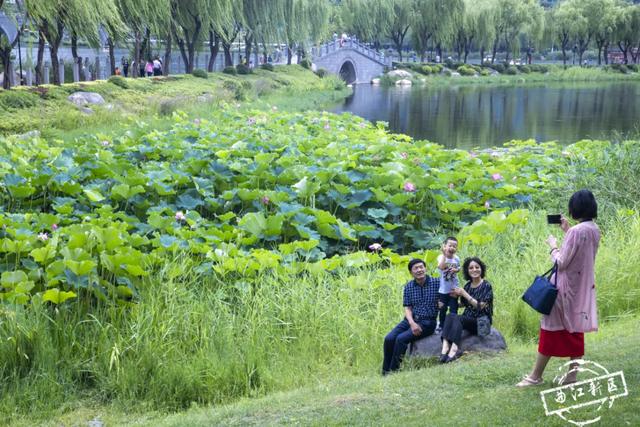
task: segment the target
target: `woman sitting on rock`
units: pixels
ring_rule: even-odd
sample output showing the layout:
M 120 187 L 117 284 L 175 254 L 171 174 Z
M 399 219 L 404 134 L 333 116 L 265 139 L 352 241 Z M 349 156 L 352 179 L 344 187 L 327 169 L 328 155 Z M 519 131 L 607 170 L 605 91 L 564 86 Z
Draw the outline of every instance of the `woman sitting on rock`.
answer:
M 455 288 L 450 295 L 461 298 L 461 303 L 465 308 L 461 316 L 453 315 L 447 316 L 441 333 L 442 347 L 440 363 L 448 363 L 460 357 L 462 353 L 459 348 L 463 328 L 471 334 L 477 335 L 478 331 L 477 319 L 482 316 L 487 316 L 492 324 L 493 306 L 493 293 L 491 285 L 484 277 L 486 272 L 486 265 L 477 256 L 465 259 L 462 269 L 464 277 L 467 281 L 464 288 Z

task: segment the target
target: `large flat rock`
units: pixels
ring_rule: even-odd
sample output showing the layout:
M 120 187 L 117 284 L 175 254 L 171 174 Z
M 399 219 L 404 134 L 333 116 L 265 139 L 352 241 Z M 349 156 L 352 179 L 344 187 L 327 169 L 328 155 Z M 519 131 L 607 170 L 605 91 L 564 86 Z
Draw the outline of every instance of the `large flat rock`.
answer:
M 492 327 L 489 335 L 484 337 L 480 337 L 476 335 L 471 335 L 468 331 L 463 330 L 460 346 L 462 351 L 466 351 L 492 353 L 502 351 L 507 348 L 506 342 L 504 338 L 498 330 Z M 440 334 L 434 334 L 414 342 L 409 349 L 409 354 L 413 356 L 420 356 L 424 357 L 437 356 L 441 355 L 442 343 Z

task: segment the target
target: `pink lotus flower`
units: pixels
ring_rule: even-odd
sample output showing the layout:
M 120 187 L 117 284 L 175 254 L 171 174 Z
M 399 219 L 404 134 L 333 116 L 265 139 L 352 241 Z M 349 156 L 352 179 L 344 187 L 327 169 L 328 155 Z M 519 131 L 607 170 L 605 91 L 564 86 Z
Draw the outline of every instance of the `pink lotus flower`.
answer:
M 201 120 L 198 118 L 197 118 L 193 120 L 193 122 L 195 125 L 199 125 L 201 124 Z
M 270 200 L 268 196 L 264 196 L 261 198 L 261 202 L 265 205 L 268 205 L 270 202 Z
M 101 145 L 104 147 L 106 147 L 110 145 L 110 142 L 107 140 L 103 140 L 102 142 L 101 140 Z
M 51 228 L 54 232 L 55 231 L 59 228 L 57 224 L 53 223 L 55 224 L 52 224 Z
M 491 206 L 489 201 L 486 201 L 484 204 L 485 209 L 489 209 L 490 207 Z
M 368 246 L 371 251 L 378 251 L 382 249 L 382 245 L 378 243 L 374 243 Z
M 324 125 L 324 130 L 330 130 L 331 128 L 330 123 L 329 125 L 328 123 Z
M 278 107 L 277 106 L 273 106 L 272 109 L 272 111 L 277 111 L 278 109 Z
M 248 117 L 247 124 L 250 125 L 254 125 L 256 123 L 256 119 L 254 117 L 250 117 L 249 119 Z
M 364 122 L 362 122 L 357 125 L 361 128 L 365 128 L 366 127 L 366 123 Z
M 186 218 L 185 214 L 181 211 L 177 211 L 175 214 L 175 220 L 178 221 L 182 221 L 186 220 Z
M 469 154 L 471 158 L 475 158 L 479 155 L 475 152 L 471 151 Z
M 402 152 L 401 154 L 400 152 L 400 155 L 402 159 L 406 159 L 408 158 L 408 154 L 406 152 Z
M 416 187 L 413 183 L 409 182 L 406 182 L 403 186 L 403 190 L 406 192 L 414 192 L 416 191 Z
M 454 183 L 449 183 L 448 186 L 449 189 L 454 189 L 455 187 Z
M 494 181 L 498 181 L 503 179 L 502 175 L 499 173 L 494 173 L 493 175 L 492 173 L 492 178 Z
M 38 234 L 37 238 L 42 241 L 45 242 L 50 238 L 46 232 L 42 232 Z

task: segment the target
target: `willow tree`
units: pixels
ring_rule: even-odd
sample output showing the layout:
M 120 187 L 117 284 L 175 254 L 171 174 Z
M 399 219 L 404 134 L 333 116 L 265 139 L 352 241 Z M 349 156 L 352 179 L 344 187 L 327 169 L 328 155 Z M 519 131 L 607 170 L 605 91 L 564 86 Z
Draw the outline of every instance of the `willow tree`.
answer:
M 342 30 L 354 35 L 361 40 L 367 41 L 373 44 L 375 49 L 380 49 L 384 37 L 389 31 L 391 14 L 394 13 L 388 8 L 389 4 L 388 0 L 344 0 L 340 5 L 340 20 L 344 26 Z
M 496 27 L 496 39 L 494 42 L 493 59 L 494 59 L 501 38 L 504 44 L 506 53 L 506 61 L 508 61 L 510 54 L 519 51 L 519 37 L 525 30 L 543 19 L 544 15 L 544 11 L 537 0 L 497 0 L 494 6 L 494 11 L 497 12 Z
M 18 41 L 18 37 L 11 36 L 12 40 L 11 41 L 9 35 L 2 32 L 0 32 L 0 59 L 2 63 L 4 72 L 3 87 L 5 89 L 11 89 L 11 82 L 10 73 L 12 73 L 11 55 L 14 48 Z M 7 11 L 9 5 L 5 5 L 4 0 L 0 0 L 0 13 Z M 23 28 L 19 28 L 17 32 L 21 32 Z
M 239 1 L 233 1 L 227 5 L 228 7 L 228 19 L 222 20 L 212 20 L 210 24 L 214 34 L 217 36 L 222 44 L 225 58 L 225 66 L 233 66 L 233 59 L 231 49 L 234 42 L 240 33 L 244 24 L 243 7 L 243 3 Z
M 562 51 L 563 65 L 566 69 L 567 55 L 567 49 L 571 41 L 572 33 L 571 27 L 574 20 L 574 9 L 564 1 L 554 7 L 549 15 L 548 22 L 548 27 L 558 42 L 561 50 Z
M 615 28 L 613 36 L 623 56 L 624 65 L 629 63 L 629 53 L 631 53 L 633 62 L 637 63 L 640 46 L 640 5 L 625 4 L 621 4 L 621 9 L 617 17 Z M 634 47 L 637 47 L 636 52 L 632 51 Z
M 168 0 L 115 0 L 120 15 L 126 26 L 129 30 L 134 43 L 134 55 L 133 59 L 136 69 L 133 69 L 133 63 L 130 75 L 134 77 L 139 77 L 138 69 L 145 56 L 150 57 L 150 35 L 152 30 L 161 29 L 163 34 L 167 32 L 170 27 L 170 23 L 165 19 L 169 10 Z M 165 64 L 165 70 L 169 64 Z
M 413 12 L 413 0 L 386 0 L 388 10 L 391 12 L 390 16 L 389 31 L 388 33 L 398 53 L 400 62 L 402 62 L 402 50 L 407 33 L 411 25 Z
M 25 5 L 29 16 L 37 28 L 41 39 L 40 45 L 46 39 L 49 45 L 54 84 L 61 84 L 60 78 L 58 53 L 64 33 L 65 28 L 77 35 L 81 35 L 88 40 L 98 40 L 99 14 L 97 10 L 101 0 L 90 1 L 80 0 L 26 0 Z M 38 55 L 37 69 L 42 70 L 42 56 Z
M 187 74 L 193 71 L 195 63 L 195 52 L 197 47 L 203 40 L 203 35 L 214 24 L 228 20 L 228 14 L 230 11 L 229 0 L 171 0 L 171 12 L 173 27 L 173 35 L 180 50 L 181 55 L 186 66 Z
M 476 26 L 476 32 L 475 43 L 480 52 L 481 63 L 484 63 L 485 51 L 491 48 L 495 35 L 494 14 L 491 5 L 493 0 L 477 0 L 471 5 L 467 6 L 476 16 L 475 24 Z
M 593 33 L 594 41 L 598 50 L 598 65 L 601 65 L 603 54 L 605 63 L 608 63 L 608 49 L 614 33 L 618 13 L 620 13 L 620 9 L 614 0 L 589 0 L 589 8 L 593 10 L 598 15 L 598 19 L 594 23 Z
M 464 0 L 415 0 L 414 7 L 415 19 L 413 31 L 420 33 L 413 38 L 420 39 L 420 49 L 427 50 L 427 43 L 430 38 L 436 49 L 436 54 L 442 58 L 442 47 L 452 45 L 457 31 L 461 26 L 464 9 Z

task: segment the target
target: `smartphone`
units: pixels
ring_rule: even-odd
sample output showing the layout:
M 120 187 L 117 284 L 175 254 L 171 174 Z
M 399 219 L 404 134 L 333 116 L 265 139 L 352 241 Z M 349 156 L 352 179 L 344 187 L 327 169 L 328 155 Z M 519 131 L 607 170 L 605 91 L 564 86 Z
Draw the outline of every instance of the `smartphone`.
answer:
M 547 220 L 548 224 L 561 224 L 561 214 L 548 214 L 547 216 Z

